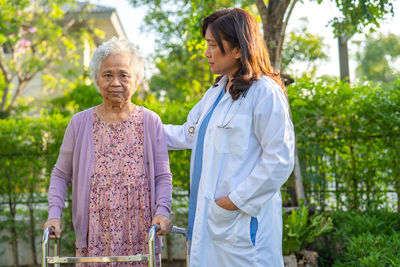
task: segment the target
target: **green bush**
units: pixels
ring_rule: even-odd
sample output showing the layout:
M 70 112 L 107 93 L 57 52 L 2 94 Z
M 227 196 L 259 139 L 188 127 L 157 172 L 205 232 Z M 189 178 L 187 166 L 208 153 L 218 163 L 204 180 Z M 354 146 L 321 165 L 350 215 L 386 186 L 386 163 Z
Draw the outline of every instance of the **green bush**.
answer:
M 43 206 L 39 208 L 39 203 L 45 203 L 47 198 L 46 195 L 50 173 L 55 163 L 61 143 L 65 129 L 69 119 L 59 115 L 45 116 L 44 115 L 39 118 L 23 117 L 19 117 L 4 119 L 0 119 L 0 228 L 5 230 L 0 237 L 0 242 L 8 242 L 15 252 L 19 241 L 33 240 L 40 235 L 40 228 L 44 221 Z M 36 253 L 34 246 L 34 242 L 30 242 L 32 253 Z
M 359 212 L 354 211 L 346 212 L 337 212 L 331 215 L 335 230 L 328 235 L 320 244 L 323 244 L 316 248 L 320 256 L 320 266 L 400 266 L 400 214 L 385 211 L 369 210 L 371 211 Z
M 390 235 L 396 232 L 400 232 L 400 213 L 394 213 L 381 210 L 369 210 L 364 212 L 355 211 L 341 212 L 335 212 L 332 216 L 336 231 L 338 235 L 344 238 L 350 235 L 361 235 L 365 233 L 369 232 L 375 235 L 382 234 Z
M 400 266 L 400 231 L 391 235 L 381 234 L 375 235 L 368 232 L 361 235 L 348 237 L 348 245 L 345 252 L 342 257 L 338 259 L 334 262 L 333 266 L 366 266 L 364 267 L 373 266 Z
M 322 77 L 316 78 L 303 77 L 296 80 L 294 84 L 288 87 L 288 92 L 295 129 L 297 146 L 301 170 L 308 201 L 321 209 L 350 210 L 364 210 L 368 207 L 388 208 L 400 211 L 396 200 L 386 192 L 391 191 L 400 196 L 400 184 L 395 181 L 400 175 L 400 149 L 393 149 L 400 146 L 400 77 L 393 83 L 383 86 L 379 86 L 368 83 L 362 84 L 349 84 L 338 79 Z

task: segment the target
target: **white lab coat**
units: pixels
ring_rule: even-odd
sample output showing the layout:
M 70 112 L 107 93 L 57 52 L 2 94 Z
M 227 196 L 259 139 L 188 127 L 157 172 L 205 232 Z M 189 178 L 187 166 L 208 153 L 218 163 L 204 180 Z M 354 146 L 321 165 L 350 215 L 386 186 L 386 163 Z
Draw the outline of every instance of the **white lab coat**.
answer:
M 245 266 L 283 266 L 282 247 L 282 207 L 280 189 L 291 173 L 294 163 L 294 137 L 293 126 L 289 116 L 288 103 L 280 87 L 271 78 L 263 77 L 253 83 L 245 96 L 233 102 L 229 93 L 225 94 L 217 105 L 209 122 L 204 140 L 203 163 L 198 195 L 191 248 L 190 266 L 200 267 Z M 203 97 L 190 112 L 187 118 L 187 122 L 182 125 L 164 125 L 167 135 L 167 142 L 169 149 L 192 149 L 190 176 L 192 175 L 197 139 L 197 130 L 193 137 L 189 132 L 190 125 L 200 127 L 202 121 L 212 106 L 227 80 L 226 76 L 219 81 L 218 85 L 210 88 Z M 228 211 L 216 205 L 215 200 L 227 195 L 240 210 Z M 252 216 L 258 219 L 258 229 L 254 247 L 250 235 L 250 221 Z

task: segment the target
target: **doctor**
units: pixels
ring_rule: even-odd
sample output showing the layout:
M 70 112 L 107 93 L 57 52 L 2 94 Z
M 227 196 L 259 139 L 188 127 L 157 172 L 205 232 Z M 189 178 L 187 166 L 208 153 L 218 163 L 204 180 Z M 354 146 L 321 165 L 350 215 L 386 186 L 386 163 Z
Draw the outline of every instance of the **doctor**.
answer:
M 233 266 L 283 266 L 282 247 L 282 207 L 280 189 L 291 173 L 293 166 L 294 136 L 285 89 L 279 76 L 271 66 L 267 50 L 257 22 L 250 14 L 240 9 L 224 9 L 215 12 L 204 19 L 202 33 L 207 42 L 206 56 L 213 74 L 219 74 L 214 85 L 208 90 L 198 104 L 190 111 L 185 125 L 165 125 L 169 149 L 192 149 L 190 176 L 191 180 L 191 191 L 189 207 L 188 238 L 191 242 L 190 266 L 208 267 Z

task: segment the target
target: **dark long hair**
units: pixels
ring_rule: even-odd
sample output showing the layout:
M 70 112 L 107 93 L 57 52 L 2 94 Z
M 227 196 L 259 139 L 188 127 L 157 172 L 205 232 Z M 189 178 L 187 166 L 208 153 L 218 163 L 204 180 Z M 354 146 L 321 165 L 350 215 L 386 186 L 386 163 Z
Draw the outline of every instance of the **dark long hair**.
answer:
M 239 70 L 233 76 L 232 81 L 232 85 L 229 91 L 233 99 L 236 100 L 250 87 L 253 81 L 260 79 L 262 75 L 266 75 L 275 81 L 279 85 L 280 85 L 285 94 L 285 87 L 278 72 L 275 72 L 270 62 L 268 51 L 258 25 L 256 19 L 244 10 L 237 8 L 230 9 L 222 9 L 215 12 L 203 19 L 202 32 L 204 38 L 208 27 L 216 42 L 224 55 L 226 52 L 222 43 L 222 39 L 228 42 L 232 48 L 237 47 L 241 48 L 241 54 Z M 219 76 L 216 80 L 217 83 L 223 76 Z

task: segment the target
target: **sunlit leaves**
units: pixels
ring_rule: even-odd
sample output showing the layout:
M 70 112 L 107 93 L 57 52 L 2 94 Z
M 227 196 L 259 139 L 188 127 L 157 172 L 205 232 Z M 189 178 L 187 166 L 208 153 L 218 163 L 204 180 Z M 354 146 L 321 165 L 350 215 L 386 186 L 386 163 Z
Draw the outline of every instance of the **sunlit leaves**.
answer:
M 394 1 L 386 0 L 334 0 L 341 13 L 341 16 L 335 18 L 330 22 L 334 28 L 334 32 L 336 36 L 343 34 L 350 36 L 356 33 L 362 32 L 362 31 L 366 26 L 370 25 L 373 29 L 379 27 L 380 22 L 384 19 L 389 15 L 393 16 L 394 12 L 392 2 Z M 320 3 L 323 0 L 319 0 Z
M 288 33 L 285 39 L 284 47 L 282 51 L 283 64 L 283 68 L 287 73 L 287 68 L 291 67 L 290 65 L 294 63 L 302 63 L 302 66 L 308 66 L 305 68 L 303 68 L 302 72 L 309 72 L 318 66 L 318 64 L 328 59 L 327 50 L 327 45 L 324 41 L 323 37 L 319 35 L 311 33 L 307 31 L 307 24 L 308 22 L 306 18 L 303 18 L 303 24 L 298 28 Z
M 67 64 L 64 64 L 64 76 L 69 65 L 72 67 L 77 62 L 79 55 L 78 51 L 85 44 L 81 38 L 84 34 L 86 36 L 86 42 L 91 43 L 94 37 L 86 34 L 87 29 L 84 24 L 76 27 L 72 30 L 69 26 L 79 22 L 79 17 L 77 11 L 73 9 L 77 2 L 73 0 L 40 0 L 36 1 L 17 0 L 13 1 L 7 1 L 0 7 L 0 16 L 2 19 L 0 22 L 0 62 L 2 66 L 0 74 L 6 82 L 0 88 L 0 95 L 6 95 L 0 98 L 0 117 L 8 116 L 10 110 L 18 104 L 18 99 L 21 95 L 16 92 L 22 91 L 28 83 L 43 71 L 52 69 L 53 75 L 60 74 L 59 70 L 54 71 L 57 64 L 62 60 Z M 66 16 L 67 13 L 75 13 L 73 21 L 71 21 L 71 15 Z M 11 90 L 13 85 L 18 90 Z M 75 70 L 83 70 L 83 68 L 75 68 Z M 42 84 L 42 87 L 46 88 L 46 84 Z M 12 98 L 12 102 L 8 101 Z

